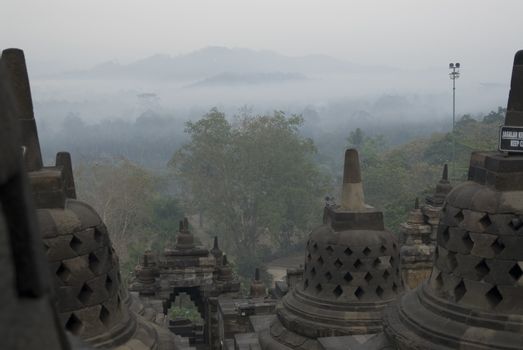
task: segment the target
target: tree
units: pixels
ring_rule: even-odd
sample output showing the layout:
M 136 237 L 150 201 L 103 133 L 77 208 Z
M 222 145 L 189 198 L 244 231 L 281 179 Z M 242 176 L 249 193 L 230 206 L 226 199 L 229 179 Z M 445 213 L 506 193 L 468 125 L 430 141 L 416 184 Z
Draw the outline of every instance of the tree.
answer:
M 147 171 L 125 159 L 101 161 L 79 165 L 76 170 L 76 179 L 79 198 L 92 205 L 106 225 L 113 244 L 120 257 L 125 261 L 129 254 L 129 246 L 139 235 L 144 233 L 142 228 L 147 225 L 151 216 L 150 204 L 153 192 L 153 178 Z
M 354 145 L 354 135 L 359 135 L 358 139 L 363 140 L 359 148 L 361 153 L 363 180 L 367 202 L 384 211 L 386 225 L 393 230 L 397 230 L 400 223 L 404 221 L 413 204 L 416 197 L 423 198 L 434 190 L 435 186 L 441 175 L 443 164 L 449 163 L 452 158 L 453 133 L 435 134 L 428 138 L 420 138 L 395 148 L 383 149 L 383 140 L 375 137 L 371 138 L 359 132 L 352 133 L 348 140 L 350 147 Z M 474 118 L 470 115 L 463 115 L 456 124 L 455 134 L 456 140 L 456 162 L 455 169 L 456 177 L 451 179 L 453 185 L 466 179 L 470 156 L 470 152 L 476 150 L 495 150 L 499 131 L 498 127 L 503 122 L 505 110 L 499 107 L 497 112 L 492 111 L 485 116 Z
M 359 127 L 355 130 L 350 132 L 348 139 L 349 145 L 359 150 L 360 148 L 363 144 L 365 140 L 365 136 L 363 132 Z
M 313 223 L 319 223 L 322 201 L 326 188 L 326 177 L 320 171 L 313 158 L 316 150 L 312 141 L 300 135 L 298 131 L 303 122 L 301 116 L 293 115 L 288 117 L 282 112 L 276 112 L 272 115 L 260 116 L 244 115 L 236 118 L 233 123 L 229 122 L 224 114 L 214 108 L 198 122 L 188 122 L 186 130 L 191 140 L 175 153 L 170 163 L 185 190 L 186 198 L 190 205 L 203 213 L 212 224 L 214 233 L 220 234 L 239 260 L 252 261 L 260 258 L 261 246 L 271 244 L 281 250 L 286 250 L 303 237 Z M 246 264 L 237 263 L 240 268 Z M 244 273 L 252 274 L 252 269 Z
M 168 194 L 156 192 L 150 203 L 151 214 L 150 221 L 145 229 L 153 232 L 153 236 L 151 238 L 150 246 L 154 251 L 159 252 L 163 251 L 167 242 L 172 239 L 173 235 L 177 230 L 179 222 L 184 217 L 184 213 L 178 199 Z
M 120 259 L 120 264 L 124 278 L 132 271 L 145 249 L 152 249 L 157 252 L 162 251 L 166 243 L 177 230 L 179 220 L 183 218 L 183 211 L 179 204 L 178 199 L 174 197 L 166 190 L 169 185 L 165 178 L 154 176 L 148 171 L 124 158 L 117 159 L 107 159 L 86 163 L 81 163 L 75 170 L 78 197 L 93 206 L 99 214 L 106 225 L 111 239 Z
M 490 124 L 495 124 L 499 126 L 503 124 L 504 122 L 506 112 L 506 108 L 498 107 L 498 111 L 490 111 L 488 115 L 484 116 L 483 121 L 483 123 Z

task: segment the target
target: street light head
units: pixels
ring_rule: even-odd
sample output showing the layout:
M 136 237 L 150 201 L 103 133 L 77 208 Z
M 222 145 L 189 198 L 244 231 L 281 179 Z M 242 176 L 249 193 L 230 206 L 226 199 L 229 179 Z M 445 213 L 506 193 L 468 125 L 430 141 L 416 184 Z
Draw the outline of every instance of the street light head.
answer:
M 454 68 L 454 63 L 450 63 L 449 66 L 449 68 Z
M 460 63 L 457 63 L 455 64 L 456 68 L 460 68 Z

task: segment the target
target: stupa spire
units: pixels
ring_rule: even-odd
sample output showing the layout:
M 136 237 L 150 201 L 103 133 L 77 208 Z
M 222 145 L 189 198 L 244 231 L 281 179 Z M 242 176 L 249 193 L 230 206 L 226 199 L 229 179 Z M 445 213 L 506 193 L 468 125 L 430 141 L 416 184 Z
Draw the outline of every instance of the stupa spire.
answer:
M 445 163 L 444 166 L 442 174 L 442 179 L 440 180 L 444 181 L 448 181 L 448 164 Z
M 41 169 L 43 165 L 36 124 L 34 117 L 33 106 L 28 75 L 25 58 L 23 51 L 19 49 L 7 49 L 2 52 L 2 62 L 6 69 L 6 79 L 9 83 L 12 93 L 14 105 L 14 112 L 16 117 L 19 121 L 21 128 L 20 137 L 20 142 L 24 151 L 24 159 L 27 171 L 35 171 Z
M 353 211 L 358 211 L 366 208 L 364 200 L 364 196 L 362 183 L 358 151 L 355 149 L 349 149 L 345 151 L 343 182 L 342 187 L 342 198 L 341 205 L 342 209 Z
M 507 110 L 505 120 L 505 126 L 523 126 L 523 50 L 520 50 L 515 54 L 509 95 L 507 105 Z

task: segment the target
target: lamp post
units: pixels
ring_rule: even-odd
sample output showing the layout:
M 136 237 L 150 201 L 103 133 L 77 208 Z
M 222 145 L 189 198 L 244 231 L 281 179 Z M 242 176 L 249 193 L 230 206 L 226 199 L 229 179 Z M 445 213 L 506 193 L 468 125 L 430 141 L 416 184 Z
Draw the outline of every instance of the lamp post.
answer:
M 452 80 L 453 90 L 453 99 L 452 112 L 453 116 L 452 123 L 452 142 L 453 140 L 452 149 L 452 159 L 451 178 L 455 178 L 455 89 L 456 91 L 455 84 L 455 80 L 459 78 L 460 74 L 459 71 L 460 67 L 460 63 L 449 63 L 449 68 L 451 71 L 449 74 L 450 79 Z

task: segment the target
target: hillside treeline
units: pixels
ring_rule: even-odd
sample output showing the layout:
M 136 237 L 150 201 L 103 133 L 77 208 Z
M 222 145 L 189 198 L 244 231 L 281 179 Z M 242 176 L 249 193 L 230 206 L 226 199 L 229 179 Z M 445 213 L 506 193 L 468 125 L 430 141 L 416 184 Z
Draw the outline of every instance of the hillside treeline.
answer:
M 395 232 L 412 207 L 416 197 L 423 198 L 432 192 L 440 176 L 444 164 L 449 162 L 452 184 L 464 180 L 471 150 L 496 150 L 498 128 L 503 121 L 505 111 L 500 108 L 485 115 L 475 116 L 465 115 L 458 119 L 454 133 L 435 133 L 430 136 L 407 139 L 398 145 L 398 130 L 392 127 L 393 143 L 385 130 L 380 134 L 360 128 L 338 132 L 338 139 L 316 132 L 313 137 L 305 131 L 307 126 L 301 115 L 287 115 L 281 111 L 265 115 L 242 114 L 237 116 L 227 116 L 216 109 L 180 128 L 179 123 L 165 119 L 163 126 L 157 125 L 161 139 L 152 134 L 144 135 L 136 128 L 135 144 L 130 147 L 107 149 L 97 157 L 96 151 L 77 148 L 76 152 L 90 156 L 75 159 L 75 172 L 79 197 L 94 206 L 106 222 L 125 270 L 130 271 L 144 249 L 161 250 L 169 240 L 174 240 L 178 221 L 185 215 L 189 217 L 192 231 L 207 245 L 214 235 L 220 237 L 222 248 L 227 251 L 240 276 L 248 279 L 254 269 L 270 259 L 300 250 L 309 231 L 321 222 L 322 208 L 326 196 L 337 198 L 340 187 L 343 152 L 345 147 L 354 147 L 360 150 L 366 202 L 384 211 L 387 226 Z M 155 155 L 154 166 L 139 159 L 150 152 Z M 144 117 L 141 123 L 154 123 L 155 116 Z M 454 141 L 456 164 L 450 163 Z M 117 127 L 103 131 L 119 135 Z M 102 130 L 102 126 L 89 126 L 87 130 Z M 167 155 L 169 161 L 158 162 Z M 171 131 L 173 140 L 168 138 Z

